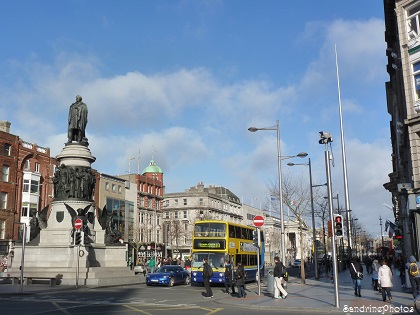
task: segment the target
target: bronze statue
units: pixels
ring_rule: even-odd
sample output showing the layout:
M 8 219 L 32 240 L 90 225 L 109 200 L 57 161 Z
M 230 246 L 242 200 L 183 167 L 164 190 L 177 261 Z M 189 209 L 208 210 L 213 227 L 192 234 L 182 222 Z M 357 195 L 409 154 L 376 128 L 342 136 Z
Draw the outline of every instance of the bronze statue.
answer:
M 77 141 L 75 142 L 81 143 L 88 142 L 85 136 L 85 132 L 87 121 L 88 110 L 86 104 L 82 102 L 82 98 L 79 94 L 76 97 L 76 102 L 71 105 L 69 110 L 68 123 L 68 143 L 72 143 L 72 141 Z

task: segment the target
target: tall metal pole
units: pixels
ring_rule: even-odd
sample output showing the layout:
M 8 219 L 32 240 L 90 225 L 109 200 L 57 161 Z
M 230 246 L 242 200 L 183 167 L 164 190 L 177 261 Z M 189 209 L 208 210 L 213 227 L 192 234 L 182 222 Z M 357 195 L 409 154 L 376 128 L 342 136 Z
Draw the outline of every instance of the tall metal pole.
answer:
M 24 267 L 24 263 L 25 247 L 26 241 L 27 227 L 25 223 L 20 223 L 23 228 L 22 245 L 21 263 L 20 270 L 20 294 L 22 294 L 23 290 L 23 283 Z
M 344 131 L 342 113 L 341 99 L 340 90 L 340 85 L 338 65 L 337 49 L 335 44 L 336 68 L 338 92 L 339 111 L 340 123 L 341 138 L 342 150 L 342 161 L 344 185 L 345 204 L 347 224 L 348 253 L 351 258 L 352 241 L 351 236 L 350 230 L 351 232 L 350 215 L 350 202 L 349 198 L 348 179 L 347 174 L 346 157 L 344 137 Z
M 382 248 L 384 245 L 384 241 L 382 227 L 382 219 L 381 216 L 379 220 L 380 220 L 381 234 L 381 238 Z
M 318 265 L 317 253 L 316 238 L 316 234 L 315 215 L 314 209 L 313 194 L 312 174 L 311 169 L 311 160 L 312 159 L 308 158 L 309 173 L 310 185 L 310 191 L 311 205 L 312 219 L 313 239 L 314 253 L 315 279 L 319 280 Z
M 338 271 L 335 240 L 335 230 L 333 226 L 332 231 L 332 251 L 333 273 L 334 284 L 335 298 L 335 303 L 336 309 L 340 307 L 339 295 L 338 278 Z M 333 222 L 334 215 L 333 210 L 333 206 L 332 189 L 331 184 L 330 161 L 330 155 L 328 149 L 328 143 L 325 143 L 325 154 L 326 172 L 328 192 L 329 209 L 330 219 Z
M 284 214 L 283 202 L 282 189 L 282 179 L 281 158 L 280 133 L 280 129 L 279 120 L 276 120 L 277 134 L 277 140 L 278 162 L 278 168 L 279 196 L 280 209 L 281 229 L 281 236 L 282 264 L 287 265 L 286 259 L 286 255 L 285 250 L 286 252 L 285 239 Z

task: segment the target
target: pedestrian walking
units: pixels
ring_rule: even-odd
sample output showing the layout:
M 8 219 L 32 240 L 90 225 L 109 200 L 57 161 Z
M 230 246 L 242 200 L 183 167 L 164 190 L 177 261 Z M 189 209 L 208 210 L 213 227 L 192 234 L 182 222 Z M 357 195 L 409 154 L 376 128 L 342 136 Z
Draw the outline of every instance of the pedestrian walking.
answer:
M 245 271 L 241 261 L 237 263 L 237 268 L 235 272 L 235 285 L 237 286 L 238 292 L 238 298 L 244 298 L 246 297 L 245 288 Z
M 371 269 L 372 278 L 372 282 L 374 290 L 374 291 L 378 291 L 379 290 L 378 283 L 378 274 L 380 266 L 379 261 L 375 259 L 372 264 Z
M 148 264 L 148 265 L 150 269 L 150 273 L 153 273 L 155 269 L 156 263 L 155 258 L 156 257 L 152 256 L 149 261 Z
M 203 266 L 203 281 L 206 291 L 204 298 L 213 298 L 213 294 L 212 290 L 210 286 L 210 279 L 213 275 L 213 271 L 211 267 L 208 263 L 208 259 L 206 258 L 204 258 L 202 268 Z
M 409 258 L 409 262 L 407 263 L 407 267 L 409 275 L 409 279 L 411 284 L 413 297 L 415 299 L 420 292 L 420 271 L 419 273 L 420 268 L 420 264 L 412 254 Z
M 351 264 L 350 269 L 351 278 L 352 278 L 354 285 L 354 294 L 359 297 L 361 297 L 361 282 L 363 278 L 363 268 L 358 257 L 354 257 Z
M 230 262 L 231 261 L 225 261 L 225 287 L 226 293 L 230 294 L 229 289 L 230 287 L 232 291 L 232 294 L 236 294 L 235 289 L 233 278 L 232 269 Z
M 382 289 L 382 298 L 385 303 L 387 296 L 388 300 L 391 304 L 392 299 L 391 290 L 392 285 L 393 287 L 392 280 L 392 271 L 387 264 L 387 262 L 385 259 L 381 261 L 381 267 L 379 268 L 378 275 L 378 282 Z
M 285 283 L 284 276 L 286 271 L 282 261 L 280 261 L 279 257 L 275 257 L 274 259 L 275 265 L 273 273 L 274 279 L 274 298 L 277 299 L 283 299 L 287 298 L 288 292 L 284 289 L 283 284 Z

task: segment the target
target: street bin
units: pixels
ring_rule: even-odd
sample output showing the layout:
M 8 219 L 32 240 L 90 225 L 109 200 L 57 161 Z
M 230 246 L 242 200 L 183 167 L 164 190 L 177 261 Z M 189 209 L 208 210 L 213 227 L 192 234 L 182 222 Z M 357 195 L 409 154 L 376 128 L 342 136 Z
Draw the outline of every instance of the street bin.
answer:
M 273 272 L 271 269 L 269 272 L 268 270 L 267 279 L 267 292 L 272 293 L 274 293 L 274 279 Z

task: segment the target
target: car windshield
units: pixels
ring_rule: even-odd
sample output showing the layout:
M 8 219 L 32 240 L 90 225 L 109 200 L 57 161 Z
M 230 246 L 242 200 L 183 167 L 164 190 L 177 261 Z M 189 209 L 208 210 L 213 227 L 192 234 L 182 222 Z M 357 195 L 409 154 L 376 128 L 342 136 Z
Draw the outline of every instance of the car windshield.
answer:
M 174 273 L 177 268 L 176 267 L 172 267 L 164 266 L 160 268 L 155 272 L 162 273 Z
M 194 253 L 192 257 L 192 267 L 196 267 L 197 268 L 202 267 L 204 258 L 207 258 L 208 260 L 209 265 L 213 268 L 219 268 L 224 266 L 225 256 L 225 254 L 223 253 L 199 252 L 201 253 Z

